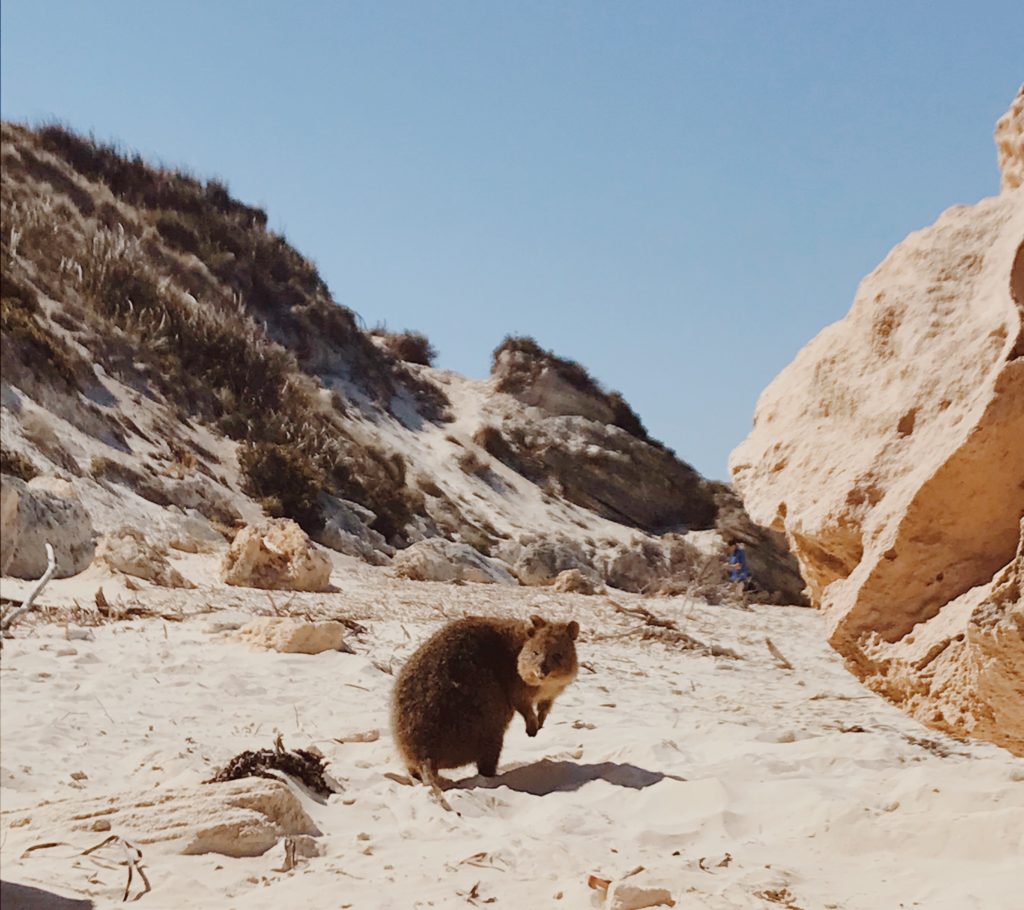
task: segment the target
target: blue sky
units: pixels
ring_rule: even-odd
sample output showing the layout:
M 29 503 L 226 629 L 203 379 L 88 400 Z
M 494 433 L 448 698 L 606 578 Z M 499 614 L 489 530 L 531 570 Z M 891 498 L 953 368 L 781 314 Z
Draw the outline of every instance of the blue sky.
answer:
M 1024 4 L 1017 2 L 597 2 L 182 2 L 7 0 L 0 8 L 0 109 L 8 120 L 57 119 L 165 163 L 225 179 L 236 196 L 267 208 L 273 226 L 316 262 L 338 301 L 355 309 L 367 323 L 423 330 L 440 350 L 440 366 L 486 376 L 491 351 L 507 333 L 523 333 L 587 366 L 606 386 L 622 391 L 654 433 L 709 477 L 725 478 L 728 453 L 748 432 L 757 394 L 813 335 L 847 311 L 859 280 L 908 232 L 932 222 L 943 208 L 994 194 L 999 187 L 991 129 L 1024 78 Z

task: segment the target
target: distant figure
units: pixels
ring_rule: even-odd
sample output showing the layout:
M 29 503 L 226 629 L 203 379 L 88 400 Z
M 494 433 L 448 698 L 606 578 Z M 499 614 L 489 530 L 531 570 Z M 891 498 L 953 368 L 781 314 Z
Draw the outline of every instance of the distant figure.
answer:
M 727 565 L 730 582 L 736 583 L 739 592 L 744 591 L 749 585 L 751 576 L 747 564 L 746 553 L 741 543 L 737 539 L 732 539 L 729 544 L 727 560 Z

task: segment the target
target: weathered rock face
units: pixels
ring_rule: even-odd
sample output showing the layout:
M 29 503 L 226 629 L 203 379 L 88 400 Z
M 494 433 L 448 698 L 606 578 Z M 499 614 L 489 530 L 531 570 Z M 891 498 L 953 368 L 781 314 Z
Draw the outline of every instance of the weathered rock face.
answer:
M 628 545 L 624 544 L 617 547 L 607 558 L 604 569 L 604 578 L 609 585 L 618 589 L 637 593 L 654 590 L 670 573 L 670 562 L 663 546 L 658 542 L 647 539 L 637 539 Z
M 368 510 L 352 502 L 321 494 L 320 502 L 324 517 L 324 527 L 315 535 L 318 542 L 341 553 L 359 558 L 374 565 L 386 565 L 394 551 L 387 543 L 384 537 L 369 526 L 376 516 Z
M 314 547 L 305 533 L 295 522 L 288 519 L 272 519 L 242 529 L 236 536 L 223 559 L 221 567 L 221 578 L 226 584 L 276 590 L 323 591 L 329 589 L 331 565 L 329 557 Z
M 576 416 L 545 416 L 538 411 L 534 420 L 519 422 L 507 421 L 499 431 L 492 431 L 487 440 L 489 453 L 537 484 L 548 487 L 553 493 L 609 519 L 655 533 L 682 528 L 712 528 L 716 513 L 711 488 L 693 468 L 678 459 L 669 451 L 646 442 L 621 429 Z
M 538 586 L 551 585 L 562 572 L 572 570 L 588 575 L 593 581 L 597 581 L 597 575 L 590 560 L 581 545 L 577 542 L 565 537 L 537 537 L 523 543 L 512 566 L 513 572 L 523 585 Z
M 829 613 L 832 643 L 867 683 L 928 722 L 956 732 L 983 736 L 1024 753 L 1024 664 L 1014 638 L 1021 635 L 1018 584 L 1015 606 L 1001 591 L 1015 591 L 1011 564 L 1018 546 L 1024 492 L 1024 189 L 1009 187 L 1001 196 L 945 212 L 932 227 L 909 235 L 862 284 L 850 313 L 807 345 L 760 397 L 752 433 L 733 453 L 730 468 L 748 511 L 757 522 L 786 532 L 814 601 Z
M 718 511 L 716 523 L 723 542 L 734 538 L 743 543 L 751 576 L 756 589 L 775 603 L 806 606 L 808 602 L 804 593 L 805 583 L 800 573 L 799 563 L 789 549 L 783 532 L 758 526 L 751 519 L 734 490 L 723 484 L 712 484 L 715 489 L 715 500 Z
M 92 560 L 95 547 L 95 534 L 90 517 L 71 485 L 56 478 L 37 477 L 28 483 L 8 475 L 3 475 L 0 496 L 0 542 L 0 573 L 30 580 L 42 576 L 47 568 L 46 542 L 54 548 L 56 567 L 55 578 L 68 577 L 84 570 Z
M 397 553 L 392 563 L 396 576 L 420 581 L 492 583 L 510 585 L 518 585 L 517 581 L 499 561 L 484 556 L 468 545 L 439 538 L 431 538 L 416 543 Z
M 190 588 L 195 586 L 182 576 L 168 561 L 165 550 L 161 545 L 148 541 L 144 533 L 136 527 L 125 526 L 101 536 L 96 549 L 96 561 L 117 572 L 148 580 L 165 587 Z

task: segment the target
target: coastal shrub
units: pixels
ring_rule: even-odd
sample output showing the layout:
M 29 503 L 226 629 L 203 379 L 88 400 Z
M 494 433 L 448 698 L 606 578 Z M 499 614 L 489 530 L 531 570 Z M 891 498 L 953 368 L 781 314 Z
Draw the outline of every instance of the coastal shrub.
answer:
M 324 518 L 317 496 L 324 486 L 324 478 L 305 452 L 293 447 L 271 443 L 246 441 L 239 449 L 238 458 L 243 481 L 243 491 L 260 501 L 268 513 L 274 517 L 286 517 L 294 520 L 309 533 L 315 533 L 323 528 Z

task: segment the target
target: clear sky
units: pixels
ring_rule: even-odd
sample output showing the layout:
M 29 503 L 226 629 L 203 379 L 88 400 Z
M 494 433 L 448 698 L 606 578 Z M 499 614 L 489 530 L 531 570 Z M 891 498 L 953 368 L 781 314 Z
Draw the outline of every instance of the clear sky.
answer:
M 758 393 L 815 333 L 847 312 L 858 282 L 907 232 L 930 223 L 948 205 L 974 201 L 999 189 L 991 129 L 1024 78 L 1024 2 L 907 0 L 698 2 L 638 0 L 567 2 L 303 2 L 6 0 L 0 8 L 0 107 L 5 118 L 32 122 L 55 118 L 163 162 L 225 179 L 236 196 L 267 208 L 271 224 L 318 264 L 335 297 L 371 323 L 425 331 L 440 351 L 440 365 L 474 376 L 487 375 L 490 352 L 507 333 L 523 333 L 587 366 L 606 386 L 623 391 L 652 432 L 710 477 L 725 478 L 727 453 L 747 434 Z

